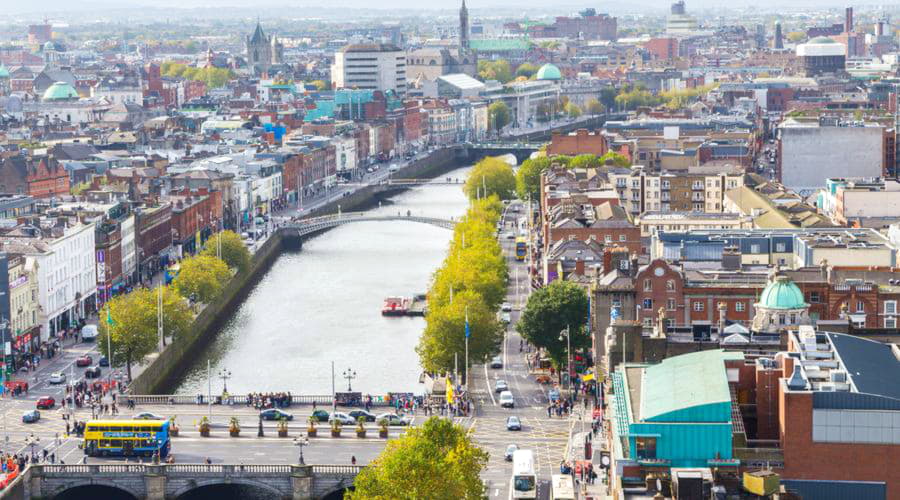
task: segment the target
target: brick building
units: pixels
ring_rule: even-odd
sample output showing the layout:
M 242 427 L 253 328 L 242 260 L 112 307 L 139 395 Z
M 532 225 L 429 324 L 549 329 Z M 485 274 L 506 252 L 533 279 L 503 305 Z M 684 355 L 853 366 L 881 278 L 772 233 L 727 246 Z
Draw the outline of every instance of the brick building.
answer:
M 197 253 L 202 246 L 202 242 L 213 233 L 222 217 L 221 193 L 217 191 L 210 192 L 204 189 L 200 189 L 195 192 L 187 192 L 170 196 L 165 200 L 172 204 L 171 215 L 172 243 L 181 255 Z
M 135 209 L 135 229 L 137 245 L 139 274 L 141 280 L 151 277 L 154 273 L 165 267 L 168 258 L 163 254 L 172 246 L 172 227 L 171 223 L 172 207 L 170 203 L 164 202 Z
M 547 154 L 551 156 L 554 155 L 566 155 L 573 156 L 583 154 L 592 154 L 598 156 L 604 155 L 608 150 L 608 145 L 605 137 L 599 132 L 590 132 L 586 129 L 579 129 L 573 133 L 567 134 L 553 133 L 551 142 L 547 147 Z
M 32 162 L 28 169 L 26 178 L 27 186 L 27 194 L 37 198 L 41 198 L 68 195 L 70 190 L 69 176 L 62 164 L 53 158 L 47 157 L 43 157 Z

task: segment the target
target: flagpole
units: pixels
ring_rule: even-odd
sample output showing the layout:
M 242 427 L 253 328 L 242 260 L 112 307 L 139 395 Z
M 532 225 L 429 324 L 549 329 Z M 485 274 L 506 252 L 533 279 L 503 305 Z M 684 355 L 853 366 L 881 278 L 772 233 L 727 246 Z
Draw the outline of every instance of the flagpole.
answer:
M 111 354 L 111 331 L 112 323 L 110 302 L 107 300 L 107 336 L 108 358 L 109 362 L 108 379 L 108 388 L 111 384 L 111 373 L 114 367 L 113 360 Z
M 466 324 L 465 347 L 465 383 L 466 391 L 468 394 L 469 370 L 469 355 L 468 342 L 470 334 L 470 328 L 468 318 L 468 305 L 465 309 Z

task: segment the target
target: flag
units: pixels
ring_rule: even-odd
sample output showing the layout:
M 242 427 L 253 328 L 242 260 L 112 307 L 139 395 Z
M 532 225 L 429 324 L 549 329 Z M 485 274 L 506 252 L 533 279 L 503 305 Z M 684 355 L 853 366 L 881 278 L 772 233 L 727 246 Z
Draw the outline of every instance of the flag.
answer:
M 450 376 L 446 376 L 446 398 L 448 404 L 453 404 L 454 396 L 454 391 Z
M 468 312 L 466 307 L 465 326 L 465 337 L 468 338 L 470 337 L 470 327 L 468 317 Z
M 592 373 L 588 373 L 583 375 L 582 376 L 582 380 L 583 382 L 587 382 L 593 380 L 594 380 L 594 374 Z
M 114 321 L 111 317 L 111 309 L 108 303 L 107 306 L 107 316 L 106 320 L 107 324 L 111 326 L 114 325 Z

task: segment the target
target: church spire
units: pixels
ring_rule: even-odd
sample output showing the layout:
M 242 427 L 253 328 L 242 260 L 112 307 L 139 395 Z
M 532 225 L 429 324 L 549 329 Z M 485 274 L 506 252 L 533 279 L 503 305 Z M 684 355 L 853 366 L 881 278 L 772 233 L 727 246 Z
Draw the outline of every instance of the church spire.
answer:
M 465 50 L 469 48 L 469 32 L 468 11 L 464 0 L 462 2 L 459 14 L 460 19 L 459 32 L 460 49 Z

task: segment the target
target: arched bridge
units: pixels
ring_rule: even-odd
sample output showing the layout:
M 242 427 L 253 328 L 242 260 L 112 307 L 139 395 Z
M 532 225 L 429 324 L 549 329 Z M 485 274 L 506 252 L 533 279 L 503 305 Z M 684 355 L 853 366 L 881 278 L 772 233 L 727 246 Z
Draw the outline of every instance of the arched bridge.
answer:
M 173 500 L 191 491 L 208 486 L 227 484 L 248 486 L 266 492 L 267 498 L 289 500 L 314 500 L 342 492 L 351 486 L 362 466 L 327 465 L 230 465 L 180 464 L 158 465 L 142 464 L 80 465 L 32 465 L 12 484 L 4 492 L 16 492 L 12 498 L 51 498 L 76 488 L 98 486 L 115 489 L 129 494 L 138 499 L 157 500 Z
M 347 212 L 297 220 L 285 224 L 280 228 L 295 232 L 300 236 L 304 236 L 316 233 L 331 228 L 352 223 L 378 221 L 400 221 L 421 223 L 449 229 L 454 227 L 456 220 L 412 215 L 401 213 L 397 215 L 377 215 L 366 212 Z

